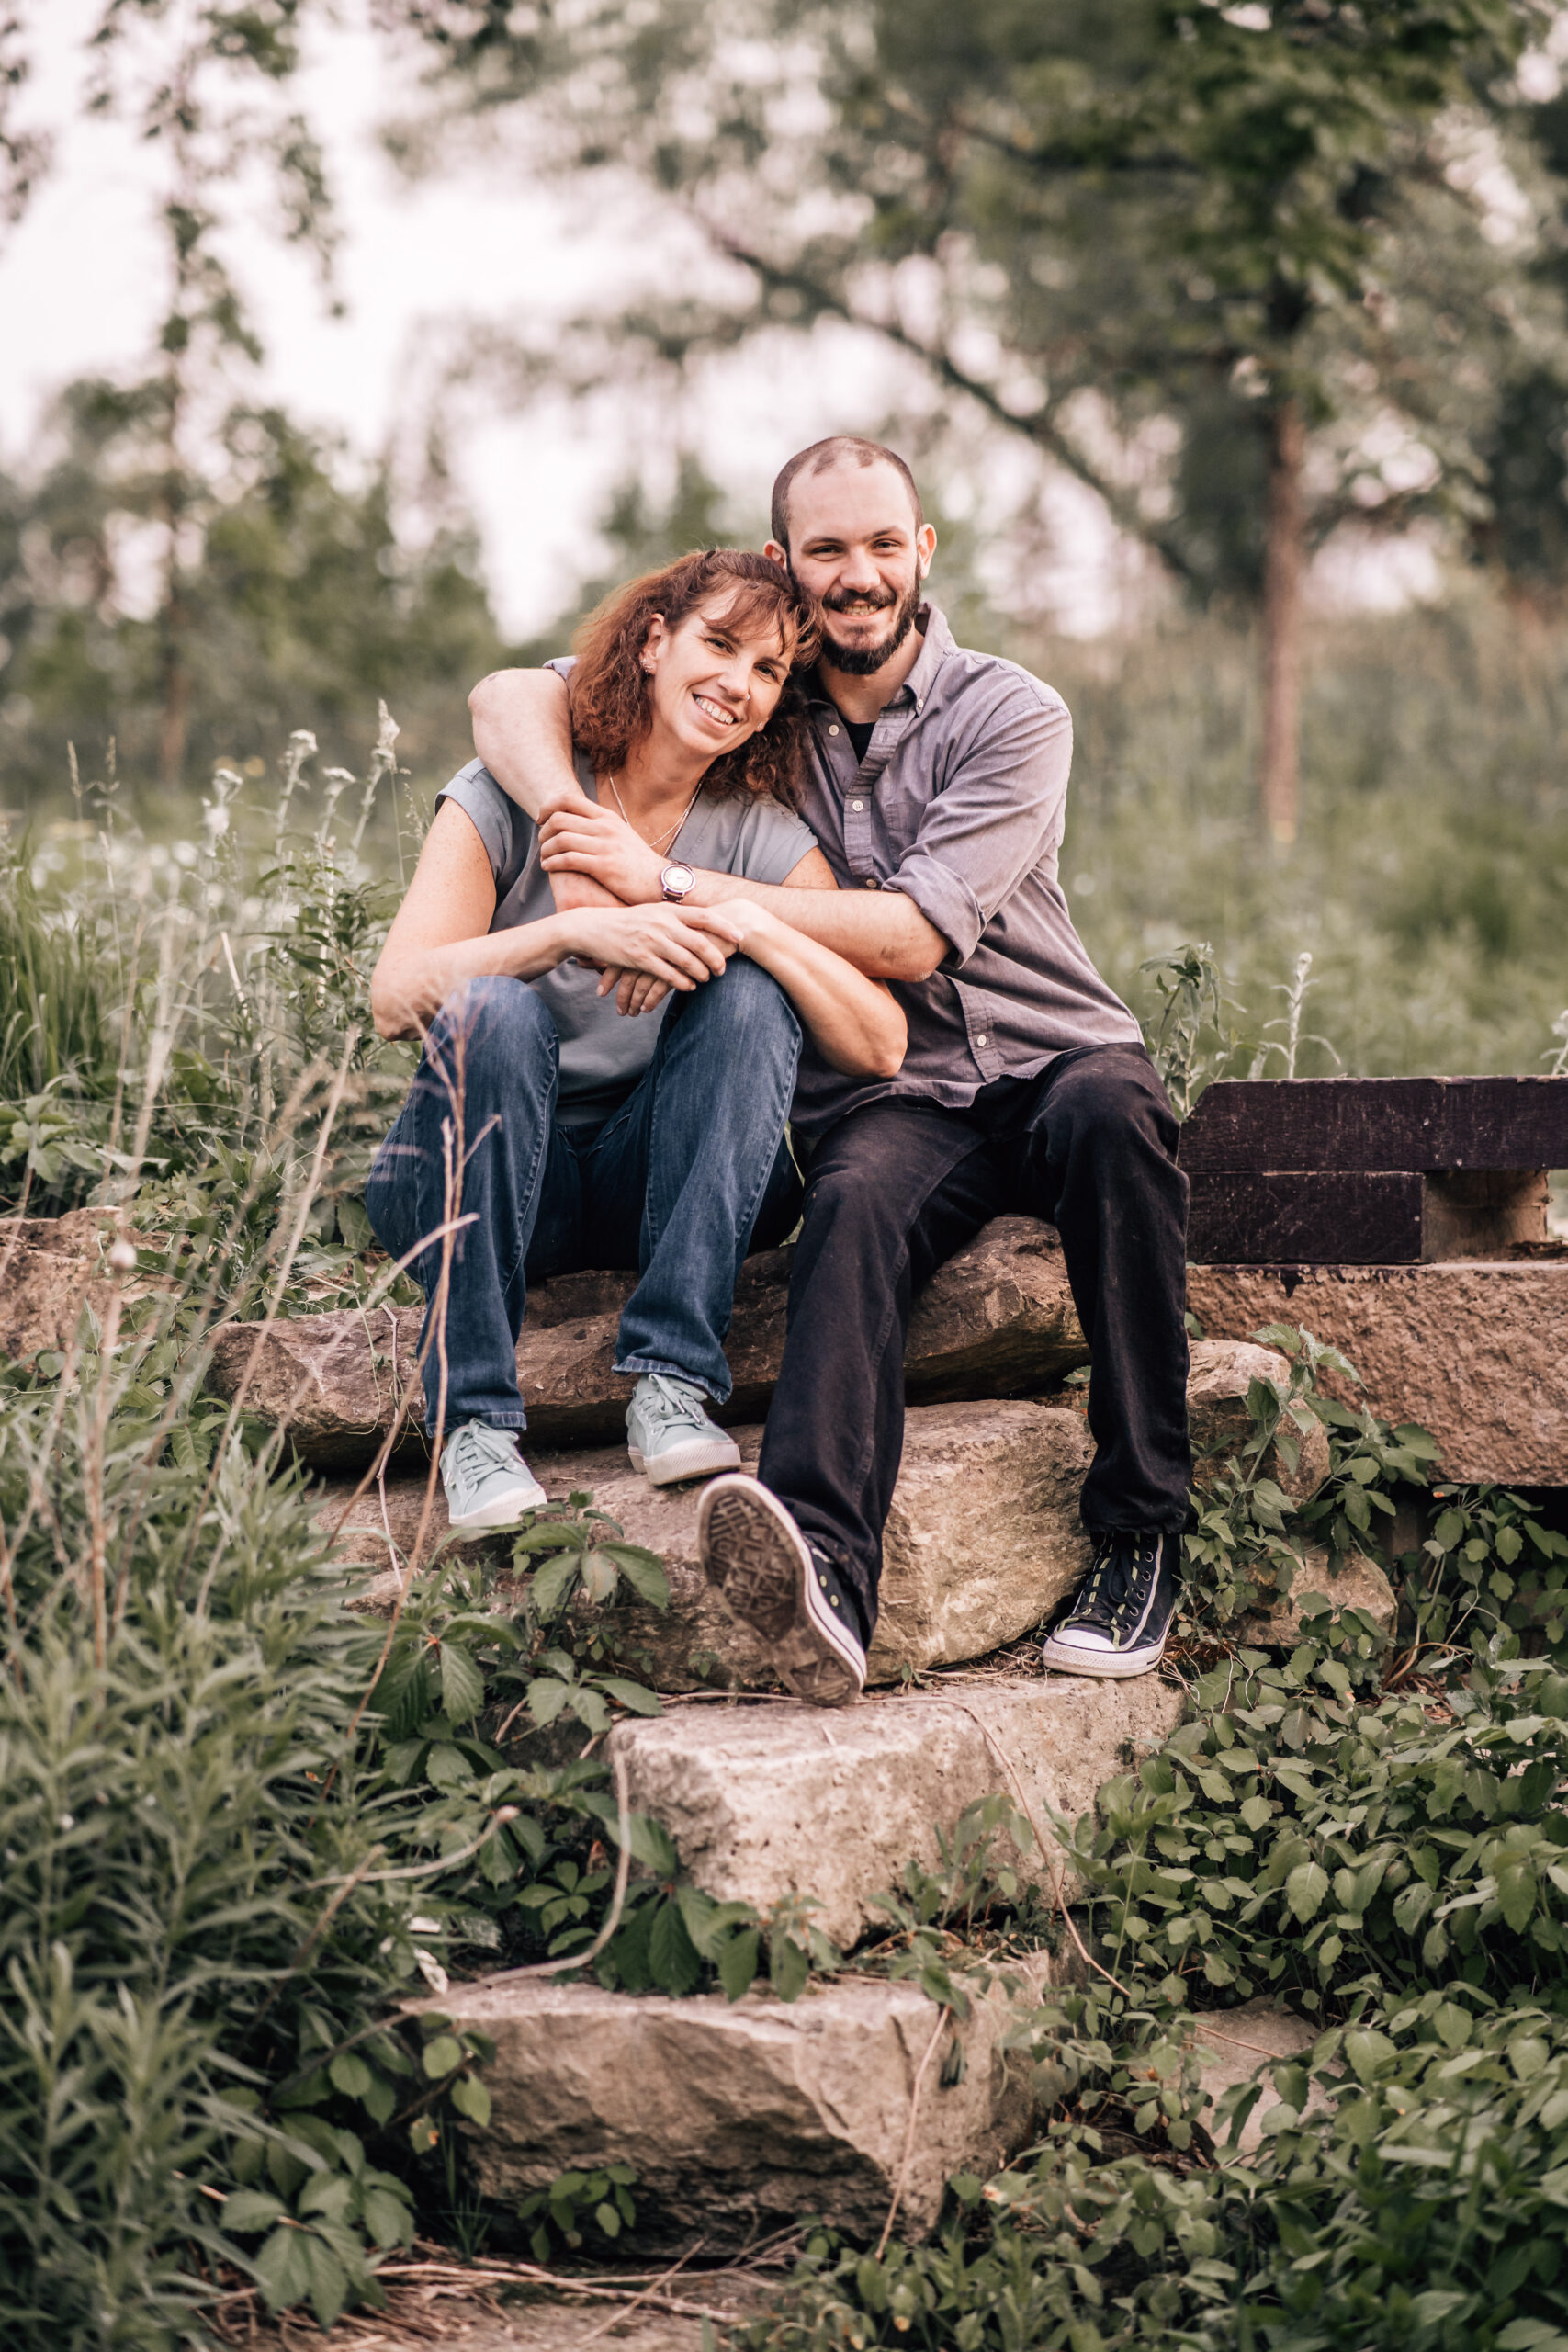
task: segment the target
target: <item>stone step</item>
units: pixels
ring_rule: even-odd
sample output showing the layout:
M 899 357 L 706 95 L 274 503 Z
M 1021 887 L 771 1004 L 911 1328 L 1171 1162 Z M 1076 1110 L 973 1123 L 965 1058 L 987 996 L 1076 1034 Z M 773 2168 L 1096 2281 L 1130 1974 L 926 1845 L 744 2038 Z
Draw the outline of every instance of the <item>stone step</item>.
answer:
M 916 1408 L 908 1416 L 903 1464 L 885 1540 L 883 1611 L 871 1657 L 874 1679 L 891 1681 L 935 1664 L 973 1658 L 1016 1640 L 1043 1620 L 1088 1565 L 1088 1541 L 1077 1521 L 1077 1494 L 1092 1449 L 1085 1422 L 1076 1411 L 1022 1402 Z M 699 1486 L 656 1489 L 630 1466 L 624 1446 L 529 1457 L 552 1500 L 584 1490 L 622 1526 L 627 1538 L 661 1555 L 671 1592 L 667 1613 L 627 1600 L 613 1611 L 618 1647 L 645 1660 L 644 1669 L 660 1690 L 777 1688 L 764 1646 L 731 1619 L 702 1577 L 696 1546 Z M 356 1506 L 344 1531 L 352 1554 L 370 1564 L 389 1561 L 379 1494 L 373 1487 Z M 401 1560 L 409 1557 L 425 1492 L 423 1478 L 388 1481 L 388 1517 Z M 746 1467 L 755 1468 L 762 1431 L 755 1427 L 735 1431 Z M 472 1547 L 505 1559 L 510 1539 L 491 1536 Z M 446 1529 L 445 1501 L 438 1483 L 432 1526 Z M 328 1500 L 320 1517 L 327 1524 L 341 1508 Z
M 965 1805 L 999 1790 L 1033 1818 L 1048 1846 L 998 1849 L 1032 1883 L 1049 1888 L 1062 1868 L 1050 1815 L 1074 1821 L 1093 1807 L 1098 1787 L 1169 1737 L 1180 1722 L 1185 1695 L 1151 1675 L 1119 1682 L 1070 1677 L 989 1675 L 945 1679 L 938 1690 L 869 1696 L 851 1710 L 819 1711 L 792 1701 L 673 1704 L 660 1720 L 622 1720 L 611 1735 L 610 1752 L 625 1760 L 633 1806 L 658 1818 L 676 1842 L 683 1875 L 717 1900 L 749 1901 L 762 1912 L 791 1895 L 818 1898 L 811 1918 L 840 1949 L 851 1950 L 879 1917 L 874 1898 L 897 1885 L 907 1861 L 937 1867 L 939 1826 L 949 1831 Z
M 1086 1568 L 1089 1545 L 1078 1520 L 1078 1493 L 1093 1448 L 1081 1409 L 1018 1400 L 911 1408 L 901 1469 L 886 1535 L 882 1611 L 869 1661 L 873 1681 L 895 1681 L 934 1666 L 965 1662 L 1017 1641 L 1043 1621 Z M 671 1608 L 662 1613 L 633 1602 L 615 1612 L 623 1648 L 644 1655 L 646 1671 L 660 1689 L 776 1688 L 765 1648 L 734 1623 L 701 1577 L 696 1541 L 698 1487 L 656 1489 L 632 1469 L 624 1446 L 529 1456 L 552 1501 L 587 1490 L 632 1541 L 660 1554 L 671 1584 Z M 1213 1342 L 1196 1348 L 1189 1397 L 1199 1446 L 1228 1446 L 1244 1431 L 1248 1381 L 1286 1377 L 1284 1359 L 1261 1348 Z M 344 1521 L 344 1540 L 351 1555 L 391 1570 L 411 1557 L 424 1501 L 425 1478 L 389 1477 L 385 1495 L 369 1488 Z M 1294 1472 L 1274 1465 L 1287 1487 L 1306 1495 L 1327 1470 L 1326 1436 L 1314 1423 Z M 447 1530 L 445 1498 L 437 1483 L 425 1555 Z M 736 1430 L 745 1466 L 755 1468 L 761 1430 Z M 502 1561 L 511 1554 L 507 1537 L 485 1537 L 470 1547 Z M 329 1493 L 320 1516 L 332 1525 L 344 1509 Z
M 919 1403 L 1034 1395 L 1055 1387 L 1088 1358 L 1055 1233 L 1033 1219 L 995 1220 L 940 1271 L 915 1306 L 906 1356 L 907 1393 Z M 386 1307 L 367 1316 L 344 1309 L 278 1323 L 268 1334 L 245 1392 L 245 1409 L 268 1426 L 288 1428 L 299 1456 L 314 1466 L 345 1468 L 368 1464 L 391 1423 L 398 1396 L 411 1386 L 410 1443 L 419 1444 L 424 1414 L 415 1367 L 421 1312 Z M 631 1274 L 594 1272 L 563 1277 L 534 1290 L 518 1353 L 519 1375 L 533 1442 L 543 1447 L 583 1444 L 621 1436 L 631 1381 L 612 1372 L 619 1313 L 635 1283 Z M 783 1345 L 791 1252 L 783 1249 L 751 1257 L 741 1271 L 727 1352 L 735 1385 L 723 1418 L 741 1425 L 762 1418 L 776 1378 Z M 217 1334 L 207 1385 L 228 1402 L 245 1379 L 257 1334 L 253 1326 L 232 1325 Z
M 619 2162 L 635 2167 L 639 2241 L 696 2231 L 711 2255 L 810 2212 L 836 2226 L 875 2233 L 900 2177 L 917 2077 L 940 2018 L 937 2007 L 912 1984 L 850 1975 L 810 1988 L 792 2005 L 756 1990 L 732 2006 L 718 1993 L 680 1998 L 608 1993 L 593 1983 L 474 1981 L 423 2006 L 491 2038 L 497 2053 L 484 2074 L 492 2112 L 483 2131 L 465 2126 L 477 2188 L 487 2198 L 511 2203 L 562 2173 Z M 898 2235 L 916 2239 L 933 2228 L 949 2176 L 965 2168 L 987 2176 L 1029 2142 L 1035 2123 L 1029 2063 L 1004 2051 L 1008 2030 L 1040 1999 L 1052 1966 L 1043 1953 L 1014 1966 L 1015 1996 L 998 1984 L 953 2025 L 923 2074 L 909 2165 L 899 2205 Z M 963 2067 L 949 2064 L 949 2037 L 962 2044 Z
M 1343 1352 L 1361 1374 L 1364 1389 L 1325 1384 L 1393 1423 L 1418 1423 L 1442 1446 L 1442 1472 L 1456 1480 L 1568 1486 L 1568 1254 L 1528 1258 L 1378 1266 L 1261 1267 L 1213 1265 L 1189 1267 L 1188 1304 L 1210 1338 L 1243 1339 L 1270 1321 L 1300 1325 Z

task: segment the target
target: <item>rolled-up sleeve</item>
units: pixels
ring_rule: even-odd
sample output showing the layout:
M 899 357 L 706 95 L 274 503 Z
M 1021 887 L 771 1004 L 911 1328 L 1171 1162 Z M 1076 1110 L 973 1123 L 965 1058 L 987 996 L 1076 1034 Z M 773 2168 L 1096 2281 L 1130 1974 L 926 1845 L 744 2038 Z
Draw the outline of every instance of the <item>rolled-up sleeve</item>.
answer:
M 976 951 L 987 923 L 1030 874 L 1060 845 L 1072 752 L 1071 719 L 1064 702 L 1021 672 L 1003 672 L 983 708 L 970 710 L 964 745 L 956 748 L 952 775 L 933 796 L 920 820 L 915 842 L 883 887 L 906 894 L 952 946 L 942 968 L 958 969 Z

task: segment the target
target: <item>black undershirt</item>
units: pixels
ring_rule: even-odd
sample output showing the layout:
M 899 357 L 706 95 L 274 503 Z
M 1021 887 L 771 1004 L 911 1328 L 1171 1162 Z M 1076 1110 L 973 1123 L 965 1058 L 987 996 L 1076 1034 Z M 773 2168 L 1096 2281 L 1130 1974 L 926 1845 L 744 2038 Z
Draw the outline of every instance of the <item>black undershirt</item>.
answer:
M 842 722 L 854 752 L 857 763 L 863 763 L 866 758 L 874 727 L 874 720 L 862 724 L 849 721 L 846 718 Z

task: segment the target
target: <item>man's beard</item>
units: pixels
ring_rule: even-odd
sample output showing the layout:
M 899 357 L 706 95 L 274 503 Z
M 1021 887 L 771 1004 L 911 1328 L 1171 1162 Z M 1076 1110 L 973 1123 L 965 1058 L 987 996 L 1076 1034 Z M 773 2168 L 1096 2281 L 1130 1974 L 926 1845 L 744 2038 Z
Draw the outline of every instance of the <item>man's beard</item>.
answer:
M 823 660 L 843 674 L 867 676 L 880 671 L 905 642 L 915 621 L 921 599 L 921 584 L 918 571 L 908 590 L 901 598 L 885 597 L 881 609 L 891 607 L 895 616 L 888 635 L 880 641 L 863 647 L 844 645 L 833 636 L 830 627 L 830 614 L 852 605 L 867 606 L 864 596 L 843 596 L 840 601 L 807 599 L 821 632 Z

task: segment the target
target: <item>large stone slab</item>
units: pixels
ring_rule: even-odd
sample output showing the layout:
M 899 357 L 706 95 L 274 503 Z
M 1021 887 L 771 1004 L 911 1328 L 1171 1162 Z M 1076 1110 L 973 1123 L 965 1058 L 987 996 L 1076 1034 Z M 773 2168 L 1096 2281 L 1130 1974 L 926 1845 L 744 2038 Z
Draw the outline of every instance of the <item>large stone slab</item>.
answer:
M 811 2212 L 838 2227 L 875 2234 L 899 2177 L 917 2077 L 938 2020 L 938 2009 L 912 1985 L 850 1975 L 810 1989 L 793 2005 L 756 1991 L 731 2007 L 720 1995 L 633 1996 L 547 1980 L 458 1984 L 428 2007 L 492 2039 L 497 2055 L 484 2072 L 492 2114 L 484 2130 L 466 2129 L 477 2185 L 485 2197 L 511 2202 L 568 2171 L 622 2162 L 636 2168 L 639 2233 L 699 2233 L 709 2254 Z M 924 2236 L 935 2223 L 949 2175 L 963 2168 L 988 2175 L 1029 2141 L 1035 2118 L 1029 2064 L 1002 2047 L 1020 2007 L 998 1985 L 951 2029 L 964 2047 L 960 2079 L 943 2086 L 945 2045 L 926 2068 L 897 2228 L 904 2237 Z M 1032 2007 L 1048 1976 L 1043 1955 L 1018 1972 L 1022 2007 Z
M 853 1946 L 877 1917 L 874 1898 L 897 1885 L 907 1860 L 938 1863 L 937 1826 L 949 1830 L 964 1805 L 1000 1789 L 1032 1812 L 1050 1847 L 1016 1856 L 1025 1876 L 1048 1886 L 1062 1868 L 1049 1814 L 1075 1819 L 1092 1807 L 1100 1785 L 1168 1737 L 1180 1722 L 1184 1695 L 1151 1676 L 1120 1683 L 1043 1676 L 977 1677 L 939 1691 L 868 1697 L 852 1710 L 824 1712 L 790 1701 L 674 1706 L 660 1720 L 622 1721 L 611 1736 L 612 1751 L 626 1760 L 633 1805 L 659 1819 L 676 1841 L 683 1873 L 716 1899 L 749 1901 L 764 1911 L 788 1895 L 814 1894 L 820 1902 L 812 1918 L 842 1949 Z
M 1029 1218 L 997 1219 L 940 1271 L 916 1306 L 906 1356 L 906 1388 L 912 1402 L 1026 1396 L 1054 1388 L 1088 1357 L 1055 1230 Z M 268 1335 L 245 1392 L 245 1409 L 271 1426 L 287 1426 L 302 1458 L 320 1467 L 362 1466 L 373 1457 L 405 1389 L 412 1390 L 407 1422 L 411 1444 L 422 1443 L 423 1409 L 415 1371 L 421 1312 L 386 1307 L 367 1317 L 345 1309 L 279 1323 Z M 618 1317 L 635 1277 L 615 1272 L 570 1275 L 535 1289 L 517 1357 L 532 1442 L 544 1446 L 583 1444 L 620 1436 L 632 1382 L 613 1373 Z M 727 1353 L 736 1386 L 722 1418 L 739 1425 L 762 1418 L 776 1378 L 783 1346 L 791 1251 L 783 1249 L 750 1258 L 741 1272 Z M 255 1337 L 253 1326 L 232 1326 L 217 1335 L 208 1385 L 228 1401 L 245 1380 Z
M 1568 1257 L 1538 1260 L 1301 1268 L 1195 1266 L 1189 1269 L 1189 1305 L 1210 1338 L 1245 1339 L 1267 1322 L 1299 1324 L 1345 1353 L 1362 1375 L 1364 1390 L 1341 1392 L 1396 1424 L 1413 1422 L 1426 1428 L 1443 1447 L 1443 1472 L 1456 1479 L 1556 1486 L 1568 1484 Z
M 873 1683 L 892 1682 L 937 1666 L 976 1659 L 1019 1639 L 1043 1622 L 1088 1566 L 1089 1542 L 1078 1519 L 1078 1493 L 1094 1449 L 1081 1408 L 1008 1400 L 912 1408 L 908 1414 L 903 1461 L 886 1533 L 881 1613 L 869 1661 Z M 729 1618 L 700 1573 L 696 1537 L 699 1487 L 655 1489 L 630 1465 L 624 1446 L 529 1454 L 552 1501 L 586 1490 L 633 1541 L 660 1554 L 671 1583 L 671 1606 L 665 1613 L 631 1601 L 611 1613 L 616 1642 L 660 1690 L 778 1688 L 765 1648 Z M 1285 1382 L 1286 1360 L 1265 1349 L 1220 1341 L 1195 1346 L 1189 1393 L 1201 1478 L 1248 1430 L 1245 1396 L 1251 1378 Z M 425 1476 L 395 1476 L 363 1495 L 344 1523 L 348 1555 L 391 1571 L 407 1567 L 424 1506 Z M 1272 1464 L 1289 1492 L 1304 1498 L 1327 1473 L 1326 1438 L 1314 1422 L 1294 1471 Z M 424 1549 L 425 1560 L 448 1532 L 444 1495 L 437 1481 Z M 509 1562 L 510 1540 L 491 1535 L 463 1544 L 469 1555 Z M 755 1468 L 761 1430 L 736 1430 L 745 1466 Z M 341 1493 L 323 1498 L 322 1524 L 333 1525 L 344 1512 Z
M 882 1612 L 870 1659 L 873 1679 L 890 1682 L 934 1665 L 975 1658 L 1015 1640 L 1042 1622 L 1088 1566 L 1089 1544 L 1077 1517 L 1077 1496 L 1093 1447 L 1081 1415 L 1069 1409 L 1014 1401 L 915 1408 L 908 1415 L 903 1462 L 886 1534 Z M 624 1446 L 529 1457 L 553 1501 L 587 1490 L 633 1541 L 660 1554 L 670 1580 L 672 1604 L 666 1613 L 633 1602 L 612 1612 L 617 1644 L 662 1689 L 778 1687 L 765 1648 L 730 1618 L 702 1577 L 695 1541 L 700 1487 L 657 1489 L 632 1469 Z M 389 1479 L 385 1526 L 380 1493 L 372 1486 L 353 1511 L 344 1532 L 350 1555 L 389 1569 L 404 1566 L 411 1554 L 424 1498 L 424 1479 Z M 755 1427 L 735 1431 L 746 1466 L 754 1468 L 762 1432 Z M 506 1537 L 489 1537 L 464 1548 L 502 1561 L 511 1552 Z M 425 1555 L 448 1526 L 438 1482 Z M 342 1502 L 327 1499 L 321 1516 L 326 1525 L 341 1514 Z

